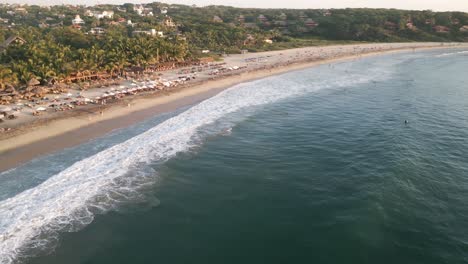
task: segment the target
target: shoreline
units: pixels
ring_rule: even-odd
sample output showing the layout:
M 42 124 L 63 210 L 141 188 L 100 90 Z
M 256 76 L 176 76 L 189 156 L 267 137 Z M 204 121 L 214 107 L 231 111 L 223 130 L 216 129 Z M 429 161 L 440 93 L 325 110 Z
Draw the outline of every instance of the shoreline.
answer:
M 25 131 L 4 139 L 0 140 L 0 172 L 16 167 L 41 155 L 45 155 L 84 143 L 102 136 L 114 130 L 124 128 L 143 121 L 152 116 L 173 111 L 185 106 L 189 106 L 207 99 L 235 85 L 293 71 L 309 68 L 320 65 L 342 61 L 347 61 L 372 56 L 416 50 L 457 48 L 457 46 L 443 46 L 439 44 L 431 46 L 418 46 L 415 42 L 413 47 L 396 48 L 351 55 L 345 55 L 337 57 L 311 61 L 299 60 L 285 63 L 284 65 L 272 64 L 259 69 L 222 76 L 209 80 L 204 80 L 186 84 L 173 90 L 154 94 L 138 95 L 110 105 L 105 109 L 105 113 L 101 116 L 94 111 L 97 107 L 78 109 L 63 116 L 48 120 L 36 126 L 25 127 Z M 468 47 L 466 44 L 458 47 L 464 48 Z M 346 45 L 334 47 L 339 48 Z M 276 51 L 278 53 L 287 51 Z M 254 53 L 258 56 L 262 54 Z

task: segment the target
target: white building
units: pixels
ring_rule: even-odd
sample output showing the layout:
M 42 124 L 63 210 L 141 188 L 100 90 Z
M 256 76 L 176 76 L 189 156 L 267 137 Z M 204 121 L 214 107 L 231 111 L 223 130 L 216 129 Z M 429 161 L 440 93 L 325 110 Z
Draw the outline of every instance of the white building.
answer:
M 138 15 L 143 16 L 154 16 L 154 13 L 152 8 L 143 6 L 138 4 L 139 5 L 134 5 L 133 9 Z
M 81 19 L 80 15 L 76 15 L 75 17 L 76 18 L 72 20 L 72 24 L 75 25 L 81 25 L 85 24 L 84 20 L 82 19 Z
M 86 10 L 84 14 L 85 16 L 89 17 L 93 17 L 95 14 L 94 15 L 93 11 L 89 10 Z
M 143 13 L 144 9 L 143 5 L 135 5 L 134 4 L 133 9 L 138 15 L 141 15 Z
M 156 37 L 164 37 L 164 33 L 161 31 L 157 31 L 156 29 L 153 29 L 149 30 L 136 30 L 131 33 L 135 36 L 136 35 L 146 35 Z
M 105 30 L 103 28 L 99 27 L 94 27 L 96 28 L 92 28 L 89 32 L 90 34 L 95 35 L 101 35 L 105 34 Z
M 152 35 L 160 37 L 164 37 L 164 35 L 163 31 L 157 31 L 153 29 L 152 30 Z
M 106 18 L 112 19 L 114 15 L 114 12 L 112 11 L 104 11 L 102 12 L 93 14 L 95 15 L 93 16 L 97 18 L 97 19 L 101 19 Z

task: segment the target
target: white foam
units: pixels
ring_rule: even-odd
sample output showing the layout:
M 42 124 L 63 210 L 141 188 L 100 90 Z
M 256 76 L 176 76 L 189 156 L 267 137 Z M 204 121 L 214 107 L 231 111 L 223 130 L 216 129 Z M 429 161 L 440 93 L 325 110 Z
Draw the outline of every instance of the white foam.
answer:
M 468 53 L 468 51 L 457 51 L 459 52 L 454 52 L 439 54 L 434 57 L 443 57 L 462 54 Z
M 325 81 L 308 83 L 297 80 L 301 73 L 273 77 L 269 79 L 238 85 L 219 94 L 160 124 L 144 133 L 80 161 L 37 186 L 6 200 L 0 201 L 0 263 L 9 264 L 20 258 L 36 253 L 50 246 L 57 238 L 57 233 L 77 230 L 92 222 L 95 214 L 109 211 L 121 201 L 135 198 L 138 194 L 137 189 L 147 184 L 153 184 L 157 177 L 154 173 L 141 173 L 135 169 L 154 161 L 164 161 L 172 157 L 177 153 L 188 150 L 191 146 L 192 138 L 200 127 L 214 122 L 224 116 L 244 108 L 273 102 L 281 99 L 306 93 L 322 88 L 348 85 L 369 81 L 377 76 L 382 77 L 381 73 L 371 74 L 367 71 L 366 75 L 348 75 Z

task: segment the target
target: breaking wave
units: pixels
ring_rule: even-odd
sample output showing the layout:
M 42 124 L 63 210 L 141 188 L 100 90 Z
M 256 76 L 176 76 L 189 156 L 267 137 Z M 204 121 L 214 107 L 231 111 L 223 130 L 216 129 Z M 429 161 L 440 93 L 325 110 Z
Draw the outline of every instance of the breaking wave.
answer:
M 468 51 L 457 51 L 459 52 L 454 52 L 439 54 L 434 57 L 443 57 L 455 55 L 466 54 L 468 54 Z
M 329 87 L 346 87 L 386 77 L 379 69 L 388 74 L 388 67 L 367 67 L 367 72 L 363 73 L 353 69 L 350 63 L 345 69 L 334 69 L 333 73 L 314 73 L 310 70 L 295 72 L 266 79 L 238 85 L 196 105 L 184 112 L 167 120 L 139 135 L 78 162 L 34 187 L 0 202 L 0 264 L 10 264 L 52 248 L 56 243 L 61 232 L 77 231 L 92 222 L 96 214 L 104 213 L 119 207 L 124 202 L 141 200 L 141 189 L 147 186 L 153 186 L 158 179 L 157 172 L 146 165 L 167 161 L 178 153 L 189 150 L 194 144 L 194 138 L 201 127 L 212 124 L 224 116 L 244 109 L 274 102 L 286 98 L 300 95 Z

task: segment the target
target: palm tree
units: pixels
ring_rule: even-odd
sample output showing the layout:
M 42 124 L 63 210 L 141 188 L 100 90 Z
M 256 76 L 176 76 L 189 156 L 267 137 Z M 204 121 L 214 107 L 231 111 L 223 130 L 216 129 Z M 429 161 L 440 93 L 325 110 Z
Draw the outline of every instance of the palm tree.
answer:
M 16 72 L 18 79 L 21 84 L 23 84 L 27 85 L 29 81 L 36 77 L 31 71 L 26 63 L 22 62 L 14 65 L 14 71 Z
M 5 88 L 9 85 L 13 85 L 17 83 L 17 79 L 16 76 L 11 69 L 4 66 L 0 66 L 0 90 L 6 89 Z
M 33 67 L 33 71 L 36 76 L 40 79 L 42 84 L 43 84 L 49 79 L 53 77 L 56 77 L 57 74 L 56 73 L 52 68 L 44 64 L 40 64 L 42 65 L 34 65 Z

